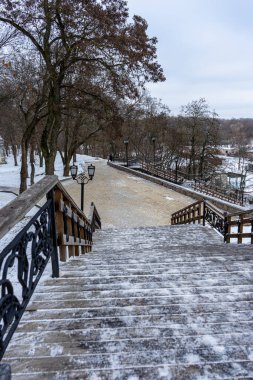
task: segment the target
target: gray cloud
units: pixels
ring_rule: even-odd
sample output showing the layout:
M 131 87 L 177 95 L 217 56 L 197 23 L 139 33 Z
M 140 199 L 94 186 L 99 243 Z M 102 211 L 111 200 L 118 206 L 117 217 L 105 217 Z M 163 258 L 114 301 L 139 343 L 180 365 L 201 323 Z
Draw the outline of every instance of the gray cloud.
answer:
M 194 99 L 205 97 L 211 108 L 214 108 L 221 117 L 253 117 L 253 50 L 250 44 L 253 39 L 253 25 L 252 21 L 253 7 L 253 0 L 128 0 L 130 15 L 139 14 L 147 20 L 149 25 L 149 36 L 158 36 L 158 58 L 164 69 L 167 79 L 165 83 L 148 85 L 152 95 L 162 99 L 171 109 L 175 114 L 179 112 L 180 106 Z

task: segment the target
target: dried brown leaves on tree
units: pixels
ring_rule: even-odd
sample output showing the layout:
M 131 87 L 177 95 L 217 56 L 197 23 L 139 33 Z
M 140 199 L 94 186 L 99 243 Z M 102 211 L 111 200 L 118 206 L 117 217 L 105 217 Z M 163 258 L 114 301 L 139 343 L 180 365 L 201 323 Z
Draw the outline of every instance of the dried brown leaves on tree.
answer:
M 138 93 L 139 88 L 149 81 L 155 82 L 164 80 L 162 68 L 157 62 L 156 51 L 156 39 L 147 36 L 147 22 L 139 16 L 134 16 L 133 21 L 129 22 L 126 0 L 84 0 L 80 1 L 60 0 L 24 0 L 16 1 L 2 0 L 2 5 L 0 13 L 0 22 L 10 26 L 37 51 L 38 59 L 42 59 L 46 69 L 45 79 L 47 87 L 47 110 L 48 114 L 42 134 L 41 145 L 46 164 L 46 174 L 52 174 L 57 147 L 57 139 L 61 128 L 62 110 L 62 100 L 65 82 L 70 75 L 78 76 L 83 71 L 92 76 L 94 82 L 98 76 L 103 76 L 110 84 L 109 89 L 118 97 L 135 97 Z M 85 89 L 90 92 L 90 87 Z

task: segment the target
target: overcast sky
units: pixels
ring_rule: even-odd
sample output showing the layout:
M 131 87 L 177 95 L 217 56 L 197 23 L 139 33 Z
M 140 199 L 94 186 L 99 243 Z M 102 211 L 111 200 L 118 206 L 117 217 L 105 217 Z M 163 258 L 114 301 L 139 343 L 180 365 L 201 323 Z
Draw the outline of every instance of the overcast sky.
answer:
M 228 118 L 253 117 L 253 24 L 252 20 L 253 14 L 253 0 L 128 0 L 130 15 L 137 14 L 145 18 L 149 24 L 148 35 L 158 37 L 158 61 L 162 65 L 167 79 L 164 83 L 147 85 L 151 95 L 160 99 L 168 105 L 174 115 L 179 114 L 180 106 L 202 97 L 206 99 L 211 109 L 215 109 L 220 117 Z

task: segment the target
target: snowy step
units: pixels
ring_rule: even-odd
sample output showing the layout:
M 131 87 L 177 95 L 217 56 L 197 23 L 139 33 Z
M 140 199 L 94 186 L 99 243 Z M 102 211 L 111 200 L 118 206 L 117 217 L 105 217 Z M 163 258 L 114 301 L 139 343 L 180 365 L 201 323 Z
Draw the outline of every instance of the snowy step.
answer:
M 79 379 L 92 380 L 102 380 L 122 379 L 135 380 L 140 379 L 151 380 L 158 379 L 167 380 L 192 379 L 205 380 L 210 379 L 215 380 L 226 379 L 252 379 L 253 366 L 251 361 L 242 361 L 230 362 L 228 361 L 224 363 L 206 364 L 193 363 L 188 365 L 184 364 L 178 365 L 169 365 L 167 364 L 154 366 L 150 365 L 144 366 L 139 365 L 134 368 L 131 367 L 118 369 L 119 367 L 117 364 L 113 367 L 103 370 L 95 368 L 88 370 L 66 370 L 62 370 L 58 372 L 51 371 L 46 373 L 42 372 L 37 372 L 35 378 L 33 373 L 27 373 L 13 376 L 13 379 L 22 380 L 49 380 L 75 380 Z
M 253 257 L 251 246 L 224 245 L 221 238 L 213 229 L 197 226 L 152 227 L 122 230 L 105 230 L 96 234 L 94 249 L 92 253 L 81 256 L 61 265 L 61 277 L 57 279 L 49 278 L 39 285 L 33 301 L 24 315 L 3 360 L 12 365 L 13 379 L 91 379 L 135 379 L 157 380 L 164 379 L 212 379 L 253 378 L 253 321 Z
M 84 370 L 93 368 L 106 369 L 113 367 L 120 368 L 147 366 L 152 362 L 153 366 L 165 364 L 163 365 L 190 365 L 194 359 L 200 364 L 203 360 L 205 364 L 210 363 L 219 362 L 222 354 L 223 361 L 229 361 L 233 362 L 242 361 L 249 361 L 249 354 L 246 346 L 234 346 L 226 348 L 223 346 L 219 347 L 213 346 L 211 349 L 191 346 L 178 348 L 171 347 L 163 349 L 161 357 L 160 353 L 160 349 L 156 350 L 142 349 L 139 351 L 125 352 L 121 350 L 116 353 L 81 354 L 82 349 L 85 353 L 85 348 L 79 346 L 79 350 L 78 347 L 71 349 L 64 355 L 61 354 L 61 346 L 55 348 L 50 357 L 50 350 L 47 351 L 44 357 L 36 357 L 30 356 L 28 359 L 26 353 L 18 359 L 10 360 L 11 365 L 13 361 L 18 372 L 29 372 L 29 368 L 33 368 L 33 372 L 43 372 L 47 371 L 50 362 L 50 371 L 58 372 L 63 370 L 68 370 L 73 369 L 78 370 Z
M 94 240 L 97 243 L 103 240 L 103 245 L 106 246 L 108 240 L 108 247 L 116 245 L 126 248 L 131 244 L 131 240 L 135 239 L 135 246 L 139 244 L 143 247 L 147 247 L 151 244 L 155 245 L 164 242 L 171 245 L 181 245 L 185 243 L 188 244 L 201 245 L 207 242 L 215 244 L 221 244 L 223 239 L 216 231 L 211 228 L 205 227 L 201 225 L 181 225 L 177 226 L 152 227 L 121 230 L 117 229 L 102 230 L 97 233 Z M 195 238 L 197 233 L 197 239 Z

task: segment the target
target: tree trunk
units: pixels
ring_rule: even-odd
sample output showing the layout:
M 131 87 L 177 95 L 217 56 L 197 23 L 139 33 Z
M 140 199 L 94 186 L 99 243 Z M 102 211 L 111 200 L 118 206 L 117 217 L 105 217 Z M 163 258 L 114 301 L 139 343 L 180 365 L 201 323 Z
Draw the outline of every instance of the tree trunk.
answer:
M 18 166 L 17 157 L 17 146 L 14 144 L 12 144 L 12 149 L 14 160 L 14 165 L 17 166 Z
M 21 145 L 21 161 L 20 180 L 20 187 L 19 192 L 21 193 L 27 190 L 27 183 L 28 173 L 27 154 L 27 142 L 22 140 Z
M 54 164 L 56 155 L 56 151 L 55 151 L 54 155 L 52 151 L 50 151 L 50 155 L 49 156 L 45 158 L 45 174 L 48 175 L 54 175 Z
M 69 176 L 70 166 L 70 160 L 65 160 L 64 169 L 63 175 L 65 176 Z
M 48 117 L 45 128 L 43 131 L 41 139 L 41 148 L 45 161 L 45 171 L 46 175 L 54 175 L 54 165 L 55 159 L 57 152 L 57 144 L 58 134 L 60 129 L 61 123 L 60 96 L 60 87 L 58 83 L 54 83 L 51 89 L 50 93 L 48 97 Z
M 38 149 L 39 161 L 39 167 L 42 168 L 43 166 L 43 161 L 44 163 L 43 159 L 43 155 L 40 148 Z
M 204 169 L 206 165 L 206 155 L 207 145 L 208 141 L 207 138 L 206 138 L 203 143 L 202 148 L 202 149 L 199 162 L 199 171 L 201 178 L 203 178 L 204 170 Z
M 30 147 L 30 162 L 31 170 L 30 181 L 30 185 L 33 185 L 34 184 L 35 170 L 35 165 L 34 148 L 34 144 L 32 143 Z
M 9 147 L 7 143 L 4 144 L 5 149 L 5 153 L 8 158 L 9 155 Z

